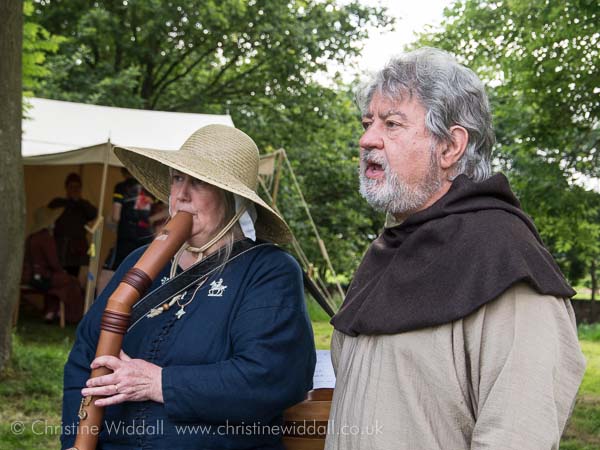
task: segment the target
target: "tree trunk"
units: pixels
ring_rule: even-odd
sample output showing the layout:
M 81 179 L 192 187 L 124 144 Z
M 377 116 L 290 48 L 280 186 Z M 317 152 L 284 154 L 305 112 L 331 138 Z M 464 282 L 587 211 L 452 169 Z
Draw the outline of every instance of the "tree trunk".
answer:
M 0 312 L 0 370 L 4 367 L 10 355 L 11 346 L 12 312 L 19 299 L 19 287 L 21 274 L 25 221 L 23 171 L 21 156 L 22 81 L 22 57 L 23 5 L 21 0 L 0 0 L 0 58 L 0 198 L 2 202 L 0 210 Z

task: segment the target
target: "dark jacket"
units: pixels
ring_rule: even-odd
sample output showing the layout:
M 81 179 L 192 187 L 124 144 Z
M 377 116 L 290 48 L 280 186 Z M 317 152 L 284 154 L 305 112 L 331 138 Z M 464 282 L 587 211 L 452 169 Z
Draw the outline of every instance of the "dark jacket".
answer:
M 63 267 L 81 266 L 87 264 L 89 259 L 87 255 L 88 245 L 86 233 L 84 226 L 96 217 L 98 209 L 86 200 L 82 199 L 75 200 L 67 198 L 55 198 L 48 205 L 49 208 L 64 208 L 64 211 L 55 223 L 54 236 L 57 246 L 59 259 Z
M 105 428 L 101 435 L 99 449 L 278 449 L 282 449 L 281 435 L 260 427 L 282 424 L 282 410 L 302 400 L 311 387 L 315 361 L 314 339 L 304 303 L 301 271 L 293 258 L 275 246 L 267 246 L 252 250 L 229 263 L 221 273 L 208 280 L 185 308 L 186 315 L 176 319 L 177 305 L 157 317 L 143 319 L 125 336 L 123 349 L 129 356 L 146 360 L 163 367 L 162 380 L 164 404 L 152 402 L 130 402 L 106 408 Z M 62 444 L 65 449 L 74 443 L 73 430 L 81 398 L 80 391 L 90 374 L 89 366 L 94 357 L 100 328 L 100 319 L 108 297 L 124 274 L 143 253 L 143 247 L 131 254 L 117 271 L 111 282 L 90 310 L 78 328 L 76 341 L 66 364 L 64 374 L 63 428 Z M 150 289 L 158 287 L 160 280 L 169 273 L 166 267 Z

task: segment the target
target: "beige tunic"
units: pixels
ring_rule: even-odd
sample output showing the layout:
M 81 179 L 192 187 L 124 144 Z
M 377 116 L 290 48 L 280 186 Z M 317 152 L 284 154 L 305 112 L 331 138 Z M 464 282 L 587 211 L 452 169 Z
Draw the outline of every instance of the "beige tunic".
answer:
M 330 431 L 326 443 L 326 450 L 475 450 L 486 449 L 509 450 L 544 450 L 557 449 L 585 369 L 585 361 L 578 342 L 574 314 L 570 301 L 540 295 L 524 284 L 519 284 L 466 318 L 440 326 L 393 335 L 349 337 L 335 330 L 332 340 L 332 359 L 337 378 L 330 416 Z

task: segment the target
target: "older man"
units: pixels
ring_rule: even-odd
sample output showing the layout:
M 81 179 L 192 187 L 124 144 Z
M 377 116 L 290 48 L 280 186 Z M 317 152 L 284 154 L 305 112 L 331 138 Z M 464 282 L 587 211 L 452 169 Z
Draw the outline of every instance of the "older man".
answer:
M 557 449 L 586 366 L 578 342 L 574 315 L 569 299 L 574 294 L 502 174 L 491 176 L 490 161 L 494 139 L 488 102 L 482 83 L 472 71 L 457 63 L 450 55 L 436 49 L 421 49 L 392 60 L 364 86 L 359 95 L 364 133 L 360 140 L 360 193 L 376 209 L 388 213 L 388 226 L 370 247 L 358 269 L 341 310 L 333 319 L 332 357 L 337 379 L 331 412 L 332 428 L 325 447 L 329 450 L 377 449 L 402 450 Z

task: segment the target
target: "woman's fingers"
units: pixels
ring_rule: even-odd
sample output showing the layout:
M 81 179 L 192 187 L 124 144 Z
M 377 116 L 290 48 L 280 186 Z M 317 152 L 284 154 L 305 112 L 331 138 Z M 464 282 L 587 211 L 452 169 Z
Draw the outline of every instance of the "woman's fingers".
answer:
M 104 407 L 117 404 L 124 402 L 128 400 L 126 395 L 124 394 L 119 394 L 99 399 L 93 403 L 97 406 Z
M 91 396 L 114 396 L 119 394 L 119 388 L 117 384 L 106 384 L 108 385 L 103 385 L 95 387 L 88 387 L 84 388 L 81 392 L 84 397 Z
M 87 380 L 86 387 L 96 387 L 108 385 L 116 385 L 118 382 L 117 377 L 115 373 L 111 373 L 111 374 L 99 376 Z
M 105 397 L 95 401 L 95 405 L 102 406 L 112 405 L 128 401 L 139 401 L 152 400 L 160 403 L 164 402 L 162 395 L 161 374 L 162 368 L 146 361 L 139 359 L 133 359 L 121 350 L 119 357 L 109 356 L 101 356 L 92 361 L 91 368 L 105 367 L 113 371 L 113 373 L 96 377 L 87 381 L 86 386 L 82 391 L 82 396 L 96 396 Z
M 109 355 L 104 355 L 98 357 L 93 360 L 90 366 L 93 369 L 103 366 L 108 368 L 114 371 L 114 370 L 118 369 L 121 365 L 121 361 L 119 358 Z

